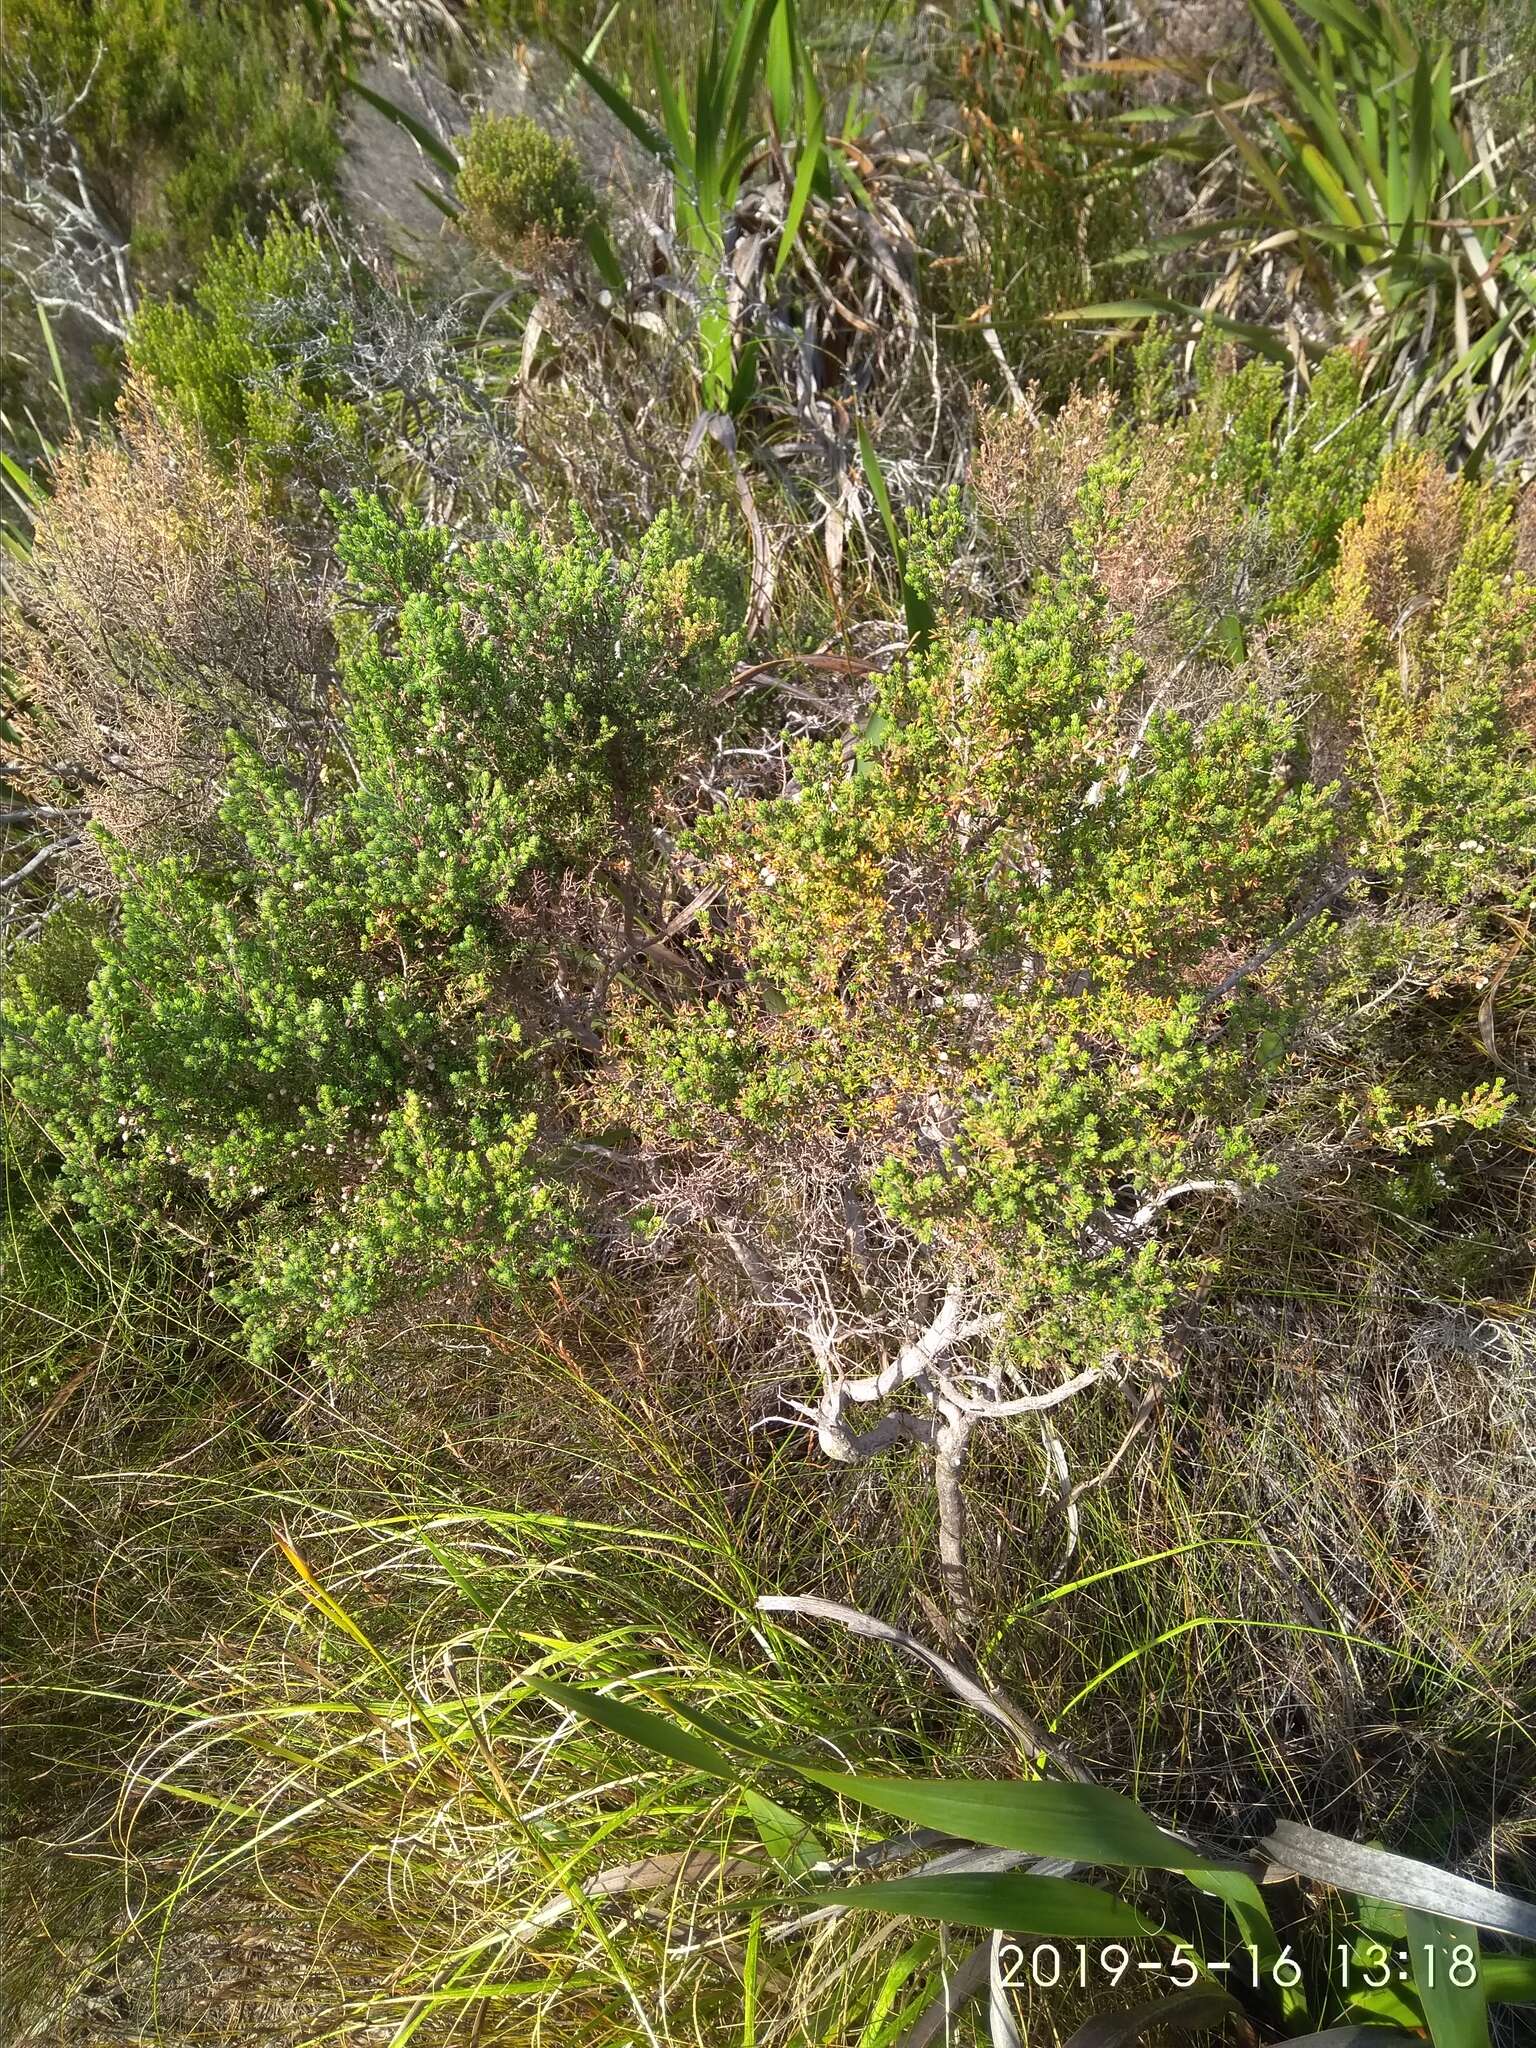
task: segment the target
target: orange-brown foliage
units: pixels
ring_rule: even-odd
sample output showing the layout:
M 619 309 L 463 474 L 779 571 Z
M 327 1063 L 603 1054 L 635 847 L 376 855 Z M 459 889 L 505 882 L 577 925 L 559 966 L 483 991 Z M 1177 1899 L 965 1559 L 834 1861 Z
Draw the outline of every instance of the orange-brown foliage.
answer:
M 123 399 L 114 437 L 71 442 L 58 461 L 52 495 L 38 519 L 32 554 L 13 569 L 0 622 L 0 657 L 15 675 L 23 698 L 27 780 L 37 794 L 82 807 L 126 846 L 147 852 L 183 843 L 206 825 L 221 796 L 226 769 L 225 733 L 232 729 L 259 751 L 310 773 L 317 769 L 332 651 L 323 593 L 237 487 L 216 472 L 193 436 L 157 416 L 142 391 Z M 74 879 L 87 887 L 103 879 L 100 852 L 88 838 L 77 853 Z

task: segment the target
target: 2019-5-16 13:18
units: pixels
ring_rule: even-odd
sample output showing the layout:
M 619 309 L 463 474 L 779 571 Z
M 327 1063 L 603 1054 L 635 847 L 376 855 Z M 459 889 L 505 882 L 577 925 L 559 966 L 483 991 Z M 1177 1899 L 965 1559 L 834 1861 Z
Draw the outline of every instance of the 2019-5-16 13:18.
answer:
M 1301 1982 L 1302 1968 L 1287 1946 L 1268 1956 L 1251 1943 L 1229 1958 L 1201 1964 L 1187 1946 L 1177 1943 L 1169 1956 L 1157 1953 L 1139 1959 L 1122 1943 L 1091 1944 L 1042 1941 L 1027 1948 L 1019 1941 L 1007 1941 L 999 1951 L 1000 1973 L 1005 1986 L 1050 1989 L 1065 1983 L 1085 1988 L 1102 1978 L 1117 1986 L 1129 1975 L 1166 1980 L 1180 1990 L 1191 1988 L 1203 1977 L 1209 1982 L 1292 1989 Z M 1422 1944 L 1422 1971 L 1409 1948 L 1390 1949 L 1381 1943 L 1337 1944 L 1337 1976 L 1340 1989 L 1381 1989 L 1394 1982 L 1406 1984 L 1416 1981 L 1431 1990 L 1442 1970 L 1448 1983 L 1462 1990 L 1477 1979 L 1477 1952 L 1467 1943 L 1445 1951 L 1433 1943 Z

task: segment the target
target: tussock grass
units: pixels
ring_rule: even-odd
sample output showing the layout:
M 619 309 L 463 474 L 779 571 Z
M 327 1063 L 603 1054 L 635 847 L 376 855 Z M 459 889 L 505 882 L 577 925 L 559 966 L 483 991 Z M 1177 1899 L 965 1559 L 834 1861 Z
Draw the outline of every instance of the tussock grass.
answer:
M 11 1480 L 7 1581 L 22 1622 L 8 1753 L 19 1931 L 69 1928 L 8 1986 L 17 2039 L 183 2041 L 240 2029 L 275 2042 L 424 2040 L 893 2041 L 876 2012 L 911 2018 L 934 1990 L 938 1935 L 842 1919 L 770 1942 L 740 1905 L 763 1889 L 752 1824 L 717 1786 L 684 1795 L 603 1737 L 529 1712 L 520 1684 L 530 1660 L 588 1680 L 645 1670 L 748 1725 L 904 1770 L 1007 1770 L 1001 1744 L 883 1652 L 754 1615 L 759 1592 L 822 1592 L 933 1635 L 938 1606 L 928 1494 L 896 1464 L 840 1473 L 768 1430 L 703 1331 L 691 1356 L 647 1356 L 636 1304 L 594 1288 L 565 1315 L 510 1336 L 493 1317 L 383 1343 L 371 1382 L 297 1400 L 227 1373 L 219 1393 L 154 1417 L 128 1404 L 121 1447 L 154 1444 L 151 1460 L 91 1461 L 61 1411 Z M 972 1475 L 987 1623 L 977 1648 L 984 1675 L 1038 1711 L 1102 1775 L 1166 1819 L 1239 1844 L 1284 1815 L 1391 1842 L 1516 1886 L 1529 1868 L 1536 1818 L 1516 1788 L 1532 1779 L 1536 1587 L 1521 1569 L 1529 1362 L 1466 1358 L 1429 1405 L 1421 1378 L 1386 1361 L 1370 1314 L 1332 1303 L 1306 1333 L 1233 1320 L 1187 1358 L 1183 1380 L 1115 1483 L 1084 1494 L 1075 1554 L 1036 1439 L 1000 1432 Z M 1104 1411 L 1104 1442 L 1073 1436 L 1075 1478 L 1112 1453 L 1123 1419 Z M 653 1856 L 667 1879 L 635 1896 L 596 1878 Z M 726 1841 L 747 1860 L 702 1882 L 688 1857 Z M 37 2000 L 60 2000 L 74 2032 L 35 2032 Z M 1038 2023 L 1070 2027 L 1059 2000 Z

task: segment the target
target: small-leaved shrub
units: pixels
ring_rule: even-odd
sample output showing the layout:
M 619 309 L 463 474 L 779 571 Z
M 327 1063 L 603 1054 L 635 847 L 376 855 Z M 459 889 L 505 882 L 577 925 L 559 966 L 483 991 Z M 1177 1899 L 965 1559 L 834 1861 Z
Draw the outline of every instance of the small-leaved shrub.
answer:
M 515 522 L 473 545 L 367 500 L 343 521 L 338 543 L 361 617 L 345 632 L 342 757 L 330 770 L 337 794 L 321 805 L 237 743 L 213 853 L 138 861 L 108 842 L 122 897 L 82 1002 L 62 1002 L 21 962 L 6 1009 L 14 1093 L 59 1153 L 66 1182 L 98 1218 L 192 1234 L 216 1254 L 258 1357 L 291 1340 L 323 1353 L 362 1317 L 475 1271 L 517 1288 L 571 1257 L 577 1223 L 560 1156 L 567 1068 L 579 1055 L 581 994 L 595 975 L 580 929 L 563 929 L 550 903 L 565 882 L 599 896 L 622 870 L 666 775 L 703 728 L 730 658 L 729 601 L 674 523 L 658 522 L 630 562 L 615 563 L 587 531 L 555 551 Z
M 472 240 L 500 261 L 525 265 L 551 246 L 577 239 L 597 215 L 597 203 L 576 148 L 530 117 L 477 114 L 464 141 L 456 189 L 462 210 L 461 225 Z
M 129 364 L 176 417 L 199 429 L 221 461 L 295 483 L 331 481 L 360 445 L 360 417 L 346 375 L 357 321 L 345 268 L 313 231 L 280 219 L 258 243 L 243 233 L 213 246 L 187 304 L 170 298 L 144 305 L 129 340 Z
M 259 223 L 284 204 L 297 206 L 332 187 L 341 158 L 335 97 L 304 7 L 277 8 L 265 0 L 10 0 L 0 19 L 0 102 L 11 115 L 25 114 L 27 80 L 59 111 L 75 103 L 69 120 L 87 169 L 130 232 L 134 255 L 152 281 L 172 277 L 200 259 L 216 238 Z
M 1536 757 L 1519 709 L 1530 702 L 1533 590 L 1505 497 L 1452 479 L 1425 457 L 1393 459 L 1360 515 L 1343 526 L 1363 461 L 1336 426 L 1277 455 L 1261 429 L 1276 399 L 1266 373 L 1230 393 L 1204 478 L 1178 454 L 1187 499 L 1209 493 L 1240 560 L 1257 540 L 1297 581 L 1232 577 L 1202 620 L 1180 620 L 1177 584 L 1147 631 L 1105 595 L 1150 476 L 1135 440 L 1109 437 L 1074 468 L 1066 535 L 1012 620 L 941 619 L 930 646 L 879 676 L 851 731 L 792 747 L 783 792 L 742 792 L 701 821 L 688 840 L 697 888 L 712 892 L 711 983 L 666 1015 L 638 1000 L 625 1006 L 605 1087 L 609 1103 L 674 1191 L 713 1184 L 741 1230 L 823 1290 L 845 1266 L 845 1216 L 863 1216 L 857 1312 L 869 1311 L 877 1246 L 892 1287 L 909 1286 L 911 1269 L 969 1273 L 1010 1310 L 1018 1356 L 1040 1364 L 1116 1364 L 1156 1351 L 1172 1303 L 1219 1259 L 1226 1217 L 1277 1203 L 1386 1199 L 1406 1152 L 1433 1158 L 1446 1201 L 1517 1154 L 1530 1106 L 1476 1024 L 1479 992 L 1499 982 L 1517 1015 L 1530 993 L 1520 925 L 1536 898 Z M 1233 507 L 1268 479 L 1246 535 Z M 1456 1005 L 1474 1013 L 1468 1031 L 1446 1031 Z
M 197 434 L 156 414 L 143 389 L 130 388 L 117 409 L 117 433 L 69 442 L 52 468 L 49 492 L 40 498 L 30 545 L 11 565 L 7 602 L 0 609 L 0 656 L 26 709 L 17 722 L 31 766 L 16 780 L 48 805 L 89 812 L 122 848 L 138 854 L 184 847 L 202 838 L 224 790 L 227 733 L 233 729 L 259 756 L 287 764 L 305 787 L 319 770 L 333 650 L 323 595 L 251 502 L 251 492 L 216 468 Z M 66 855 L 55 879 L 112 892 L 98 844 L 87 836 Z

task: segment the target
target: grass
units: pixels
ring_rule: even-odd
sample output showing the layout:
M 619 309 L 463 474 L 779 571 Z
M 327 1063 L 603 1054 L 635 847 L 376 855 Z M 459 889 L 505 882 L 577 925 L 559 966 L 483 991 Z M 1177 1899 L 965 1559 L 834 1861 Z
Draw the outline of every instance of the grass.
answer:
M 262 1954 L 262 1995 L 282 1993 L 275 2040 L 657 2040 L 892 2041 L 936 1991 L 940 1936 L 853 1915 L 768 1941 L 760 1847 L 722 1879 L 683 1859 L 752 1833 L 735 1792 L 641 1769 L 596 1731 L 530 1721 L 519 1701 L 529 1665 L 596 1678 L 646 1670 L 791 1748 L 823 1744 L 906 1774 L 1006 1769 L 1008 1748 L 888 1652 L 753 1612 L 761 1592 L 820 1593 L 934 1633 L 927 1493 L 892 1470 L 831 1472 L 793 1440 L 766 1443 L 706 1345 L 688 1365 L 653 1365 L 631 1304 L 599 1295 L 531 1332 L 480 1325 L 418 1334 L 362 1388 L 302 1398 L 213 1369 L 200 1397 L 125 1410 L 121 1460 L 100 1455 L 122 1354 L 84 1394 L 90 1433 L 60 1416 L 12 1475 L 7 1576 L 22 1615 L 8 1756 L 26 1755 L 28 1830 L 12 1912 L 87 1931 L 65 1944 L 75 1987 L 116 1982 L 142 2038 L 177 2041 L 259 2017 L 243 1955 Z M 1421 1392 L 1369 1359 L 1372 1333 L 1346 1305 L 1327 1344 L 1194 1361 L 1124 1486 L 1085 1495 L 1075 1557 L 1027 1436 L 999 1440 L 975 1480 L 992 1620 L 977 1652 L 984 1676 L 1056 1727 L 1092 1769 L 1166 1821 L 1239 1846 L 1281 1815 L 1396 1844 L 1516 1886 L 1529 1871 L 1536 1817 L 1509 1789 L 1531 1781 L 1535 1597 L 1508 1488 L 1520 1452 L 1477 1465 L 1454 1400 L 1426 1415 Z M 1370 1477 L 1401 1495 L 1408 1470 L 1446 1556 L 1475 1544 L 1483 1571 L 1427 1584 L 1408 1545 L 1415 1513 L 1360 1513 Z M 656 1856 L 663 1881 L 634 1898 L 608 1875 Z M 828 1846 L 865 1839 L 851 1818 L 820 1815 Z M 1084 1470 L 1114 1447 L 1106 1438 L 1073 1437 Z M 1052 2000 L 1049 2024 L 1067 2031 L 1074 2009 Z
M 1359 351 L 1400 432 L 1452 435 L 1463 461 L 1520 450 L 1536 304 L 1528 253 L 1529 207 L 1514 166 L 1518 136 L 1497 130 L 1494 118 L 1508 111 L 1501 82 L 1516 60 L 1500 51 L 1497 24 L 1481 19 L 1449 23 L 1385 0 L 1325 0 L 1301 6 L 1299 24 L 1280 0 L 1248 0 L 1273 83 L 1258 95 L 1235 83 L 1210 83 L 1203 103 L 1161 130 L 1150 154 L 1191 155 L 1208 171 L 1207 192 L 1226 182 L 1233 193 L 1229 216 L 1201 204 L 1154 249 L 1165 257 L 1194 250 L 1209 272 L 1200 306 L 1160 302 L 1201 322 L 1221 324 L 1246 311 L 1301 368 L 1320 345 L 1347 342 Z M 1153 307 L 1131 300 L 1085 310 L 1109 322 L 1143 317 Z M 1137 126 L 1116 155 L 1129 166 L 1147 158 L 1146 130 Z M 1110 117 L 1126 124 L 1146 119 L 1144 105 Z
M 718 10 L 714 0 L 681 0 L 681 5 L 661 12 L 614 0 L 525 0 L 509 9 L 510 21 L 522 32 L 552 42 L 561 41 L 593 56 L 629 94 L 644 93 L 652 87 L 656 55 L 670 72 L 683 63 L 690 65 L 707 44 Z M 886 37 L 895 38 L 910 28 L 919 10 L 912 0 L 874 0 L 865 17 L 850 23 L 848 9 L 835 0 L 799 0 L 800 27 L 810 45 L 828 51 L 840 77 L 858 78 L 879 62 Z

